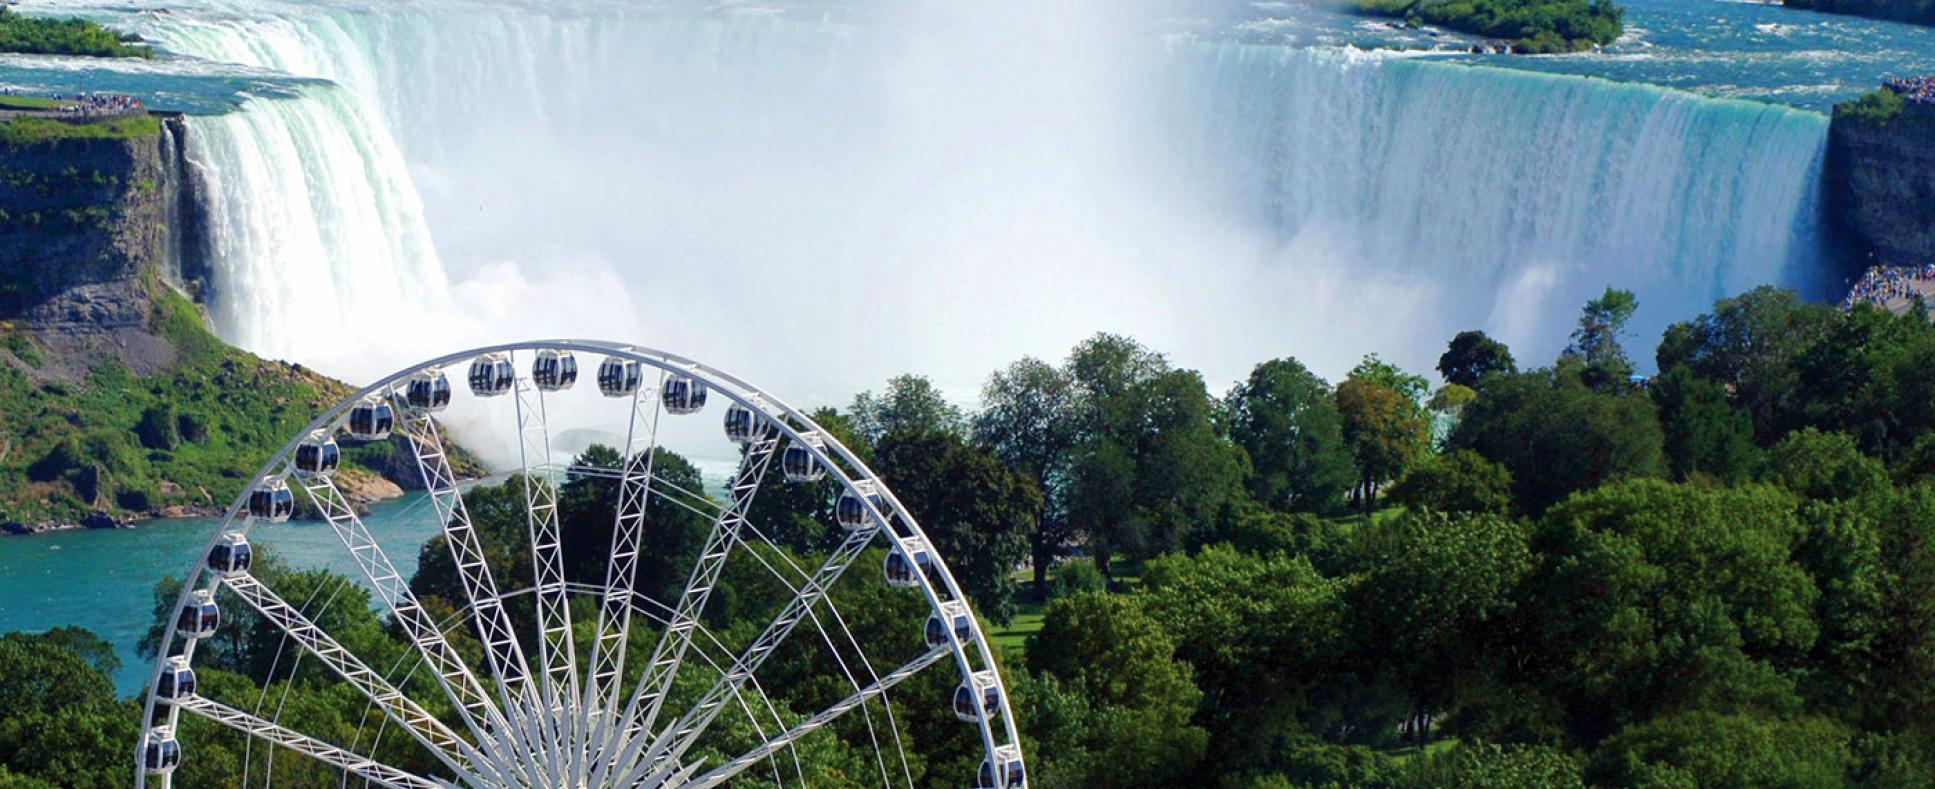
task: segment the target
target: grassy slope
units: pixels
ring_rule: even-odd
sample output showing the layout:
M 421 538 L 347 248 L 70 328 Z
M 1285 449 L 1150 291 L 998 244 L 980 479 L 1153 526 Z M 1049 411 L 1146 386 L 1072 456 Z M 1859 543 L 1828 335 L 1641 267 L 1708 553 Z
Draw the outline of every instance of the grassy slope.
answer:
M 220 342 L 204 328 L 194 307 L 183 296 L 156 284 L 157 306 L 150 330 L 173 343 L 181 356 L 174 368 L 141 378 L 116 362 L 98 365 L 83 384 L 37 383 L 21 370 L 0 367 L 0 519 L 34 523 L 78 520 L 99 509 L 117 517 L 140 515 L 174 504 L 226 506 L 254 470 L 320 410 L 349 393 L 345 385 L 283 363 L 262 360 Z M 0 323 L 0 345 L 32 366 L 49 351 L 26 333 Z
M 152 48 L 131 43 L 115 32 L 95 23 L 78 19 L 57 19 L 25 16 L 0 7 L 0 53 L 4 53 L 153 58 Z

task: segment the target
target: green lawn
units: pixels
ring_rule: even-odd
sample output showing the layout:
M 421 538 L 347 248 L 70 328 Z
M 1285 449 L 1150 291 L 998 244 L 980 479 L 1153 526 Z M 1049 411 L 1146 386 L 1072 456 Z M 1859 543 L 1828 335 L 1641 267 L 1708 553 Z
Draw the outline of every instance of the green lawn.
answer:
M 0 143 L 22 145 L 70 139 L 131 139 L 159 134 L 161 121 L 150 114 L 124 116 L 100 121 L 76 123 L 48 118 L 17 117 L 0 124 Z
M 59 105 L 55 100 L 47 98 L 16 96 L 0 96 L 0 109 L 51 109 Z

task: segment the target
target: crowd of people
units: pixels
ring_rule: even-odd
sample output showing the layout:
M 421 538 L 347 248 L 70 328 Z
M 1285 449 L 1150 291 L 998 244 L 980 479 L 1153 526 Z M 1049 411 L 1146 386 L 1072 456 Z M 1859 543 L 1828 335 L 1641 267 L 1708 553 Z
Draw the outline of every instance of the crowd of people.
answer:
M 1898 299 L 1907 300 L 1913 298 L 1920 289 L 1915 284 L 1935 282 L 1935 262 L 1920 267 L 1876 266 L 1869 268 L 1851 287 L 1840 308 L 1848 310 L 1859 304 L 1870 304 L 1886 308 L 1889 302 Z
M 1890 78 L 1887 82 L 1887 86 L 1908 101 L 1925 104 L 1935 104 L 1935 74 L 1918 76 Z
M 50 99 L 56 103 L 51 111 L 65 117 L 89 119 L 109 117 L 145 111 L 145 107 L 140 99 L 132 96 L 94 92 L 84 92 L 75 94 L 57 94 L 41 97 Z M 0 97 L 25 96 L 16 87 L 0 87 Z

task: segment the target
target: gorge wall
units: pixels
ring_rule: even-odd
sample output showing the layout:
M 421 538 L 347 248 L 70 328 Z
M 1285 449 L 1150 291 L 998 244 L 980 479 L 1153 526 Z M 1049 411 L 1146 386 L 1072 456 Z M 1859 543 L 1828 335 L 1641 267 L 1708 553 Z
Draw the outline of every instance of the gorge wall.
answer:
M 73 380 L 107 357 L 116 359 L 140 375 L 172 364 L 175 350 L 150 330 L 158 288 L 168 285 L 193 295 L 207 282 L 205 216 L 185 153 L 185 125 L 179 117 L 161 117 L 153 132 L 118 138 L 53 137 L 35 142 L 0 142 L 0 319 L 9 322 L 9 331 L 27 331 L 50 352 L 37 370 L 42 376 Z
M 1917 265 L 1935 262 L 1935 143 L 1935 105 L 1909 103 L 1892 120 L 1872 121 L 1839 114 L 1831 125 L 1825 179 L 1829 209 L 1854 242 L 1872 253 L 1873 261 L 1891 265 Z
M 1817 11 L 1928 25 L 1935 25 L 1935 0 L 1784 0 L 1786 6 Z

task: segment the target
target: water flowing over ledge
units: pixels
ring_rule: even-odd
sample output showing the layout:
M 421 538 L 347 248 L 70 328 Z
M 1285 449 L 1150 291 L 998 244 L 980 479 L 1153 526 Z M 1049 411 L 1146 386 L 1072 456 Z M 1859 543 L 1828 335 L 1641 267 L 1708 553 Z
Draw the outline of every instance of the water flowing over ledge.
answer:
M 1486 327 L 1538 361 L 1559 349 L 1581 302 L 1609 284 L 1639 292 L 1641 342 L 1726 295 L 1766 282 L 1817 292 L 1827 279 L 1817 194 L 1826 119 L 1816 113 L 1645 86 L 1340 51 L 1159 41 L 1102 29 L 1057 41 L 1058 20 L 888 20 L 872 26 L 803 23 L 754 15 L 689 20 L 603 7 L 571 12 L 400 6 L 279 18 L 179 17 L 159 34 L 175 50 L 332 81 L 293 100 L 256 101 L 236 115 L 198 121 L 196 158 L 212 175 L 218 242 L 218 320 L 224 333 L 252 350 L 321 362 L 336 343 L 310 324 L 480 328 L 511 321 L 541 280 L 627 305 L 682 293 L 676 317 L 629 309 L 568 316 L 595 334 L 667 336 L 715 354 L 776 355 L 738 328 L 739 315 L 789 314 L 832 340 L 797 360 L 759 363 L 810 392 L 917 368 L 958 389 L 1022 352 L 1053 356 L 1096 329 L 1132 332 L 1221 380 L 1259 359 L 1293 352 L 1333 375 L 1370 350 L 1423 370 L 1455 330 Z M 893 293 L 901 328 L 883 338 L 876 318 L 803 293 Z M 436 318 L 454 299 L 505 310 L 501 315 Z M 504 292 L 486 300 L 465 287 L 481 279 Z

